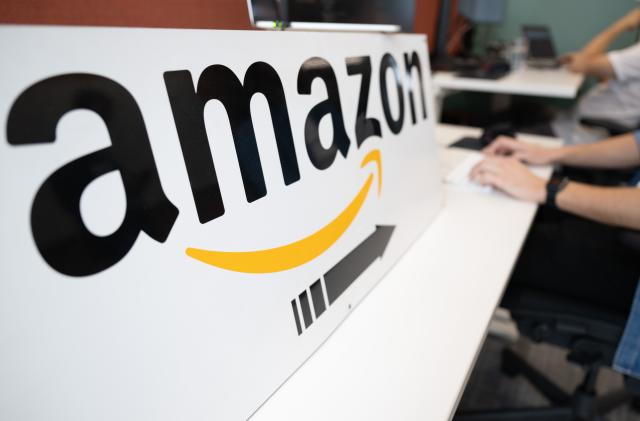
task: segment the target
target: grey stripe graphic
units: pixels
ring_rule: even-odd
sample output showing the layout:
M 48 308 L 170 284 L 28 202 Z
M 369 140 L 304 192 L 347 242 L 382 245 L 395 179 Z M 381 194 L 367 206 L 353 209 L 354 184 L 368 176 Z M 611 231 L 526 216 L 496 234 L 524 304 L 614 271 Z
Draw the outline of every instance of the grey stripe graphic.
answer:
M 310 306 L 308 295 L 306 290 L 299 295 L 299 299 L 302 312 L 305 325 L 305 328 L 308 328 L 313 322 Z
M 321 314 L 325 311 L 326 307 L 323 294 L 321 282 L 322 281 L 318 280 L 310 286 L 310 290 L 314 308 L 315 312 L 316 319 L 320 317 Z
M 291 301 L 291 303 L 293 312 L 298 335 L 301 335 L 302 331 L 302 329 L 299 317 L 298 311 L 298 307 L 295 299 Z

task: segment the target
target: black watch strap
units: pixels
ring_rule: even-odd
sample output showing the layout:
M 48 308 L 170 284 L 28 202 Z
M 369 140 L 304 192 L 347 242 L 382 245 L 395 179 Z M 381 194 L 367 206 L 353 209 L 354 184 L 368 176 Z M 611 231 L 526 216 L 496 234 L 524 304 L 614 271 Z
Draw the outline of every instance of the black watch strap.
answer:
M 552 177 L 547 184 L 546 187 L 547 194 L 546 199 L 546 205 L 552 207 L 557 207 L 556 200 L 558 193 L 562 191 L 568 184 L 570 180 L 565 177 Z

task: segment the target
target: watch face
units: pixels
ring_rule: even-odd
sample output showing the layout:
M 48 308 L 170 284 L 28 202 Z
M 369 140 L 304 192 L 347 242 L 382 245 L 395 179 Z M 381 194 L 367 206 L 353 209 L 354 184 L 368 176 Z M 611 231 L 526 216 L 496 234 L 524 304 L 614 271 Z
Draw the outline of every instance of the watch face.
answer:
M 554 177 L 547 183 L 547 196 L 546 203 L 551 206 L 556 206 L 555 202 L 557 194 L 558 194 L 569 184 L 569 179 L 565 177 L 559 178 L 561 177 Z
M 546 204 L 552 207 L 556 207 L 556 195 L 568 184 L 569 180 L 565 177 L 552 177 L 547 184 L 547 189 L 546 187 L 547 193 Z
M 555 177 L 553 177 L 549 182 L 549 186 L 555 188 L 556 188 L 561 185 L 561 184 L 564 180 L 563 178 Z
M 570 180 L 569 178 L 565 177 L 561 179 L 558 184 L 558 191 L 560 191 L 562 190 L 569 184 Z

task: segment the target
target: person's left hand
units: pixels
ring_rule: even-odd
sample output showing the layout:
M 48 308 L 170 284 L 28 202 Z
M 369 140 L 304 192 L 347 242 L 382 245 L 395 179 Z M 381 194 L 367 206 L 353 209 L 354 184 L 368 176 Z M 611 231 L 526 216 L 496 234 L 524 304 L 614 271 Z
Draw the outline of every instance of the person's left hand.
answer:
M 546 181 L 535 175 L 523 164 L 517 159 L 512 157 L 492 156 L 485 159 L 476 165 L 472 170 L 469 177 L 474 181 L 485 186 L 491 186 L 521 200 L 538 203 L 543 203 L 546 198 Z

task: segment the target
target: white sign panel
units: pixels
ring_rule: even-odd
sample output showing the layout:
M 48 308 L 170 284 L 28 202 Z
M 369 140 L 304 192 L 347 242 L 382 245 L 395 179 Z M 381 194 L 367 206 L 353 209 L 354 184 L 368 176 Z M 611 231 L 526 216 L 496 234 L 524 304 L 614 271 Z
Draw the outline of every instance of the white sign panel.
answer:
M 0 52 L 5 59 L 0 69 L 0 189 L 2 196 L 0 279 L 0 418 L 8 420 L 246 420 L 308 358 L 395 263 L 439 211 L 440 198 L 429 68 L 424 36 L 407 35 L 294 33 L 4 26 L 0 28 Z

